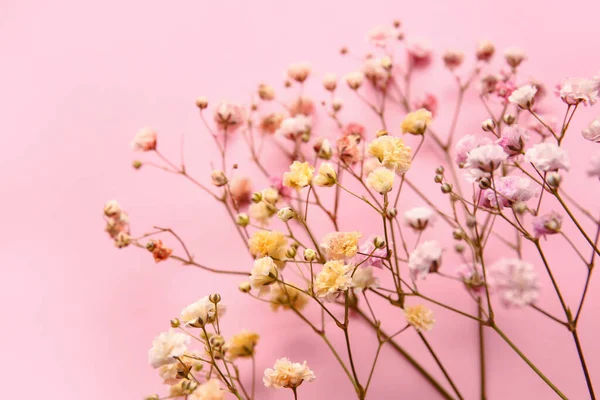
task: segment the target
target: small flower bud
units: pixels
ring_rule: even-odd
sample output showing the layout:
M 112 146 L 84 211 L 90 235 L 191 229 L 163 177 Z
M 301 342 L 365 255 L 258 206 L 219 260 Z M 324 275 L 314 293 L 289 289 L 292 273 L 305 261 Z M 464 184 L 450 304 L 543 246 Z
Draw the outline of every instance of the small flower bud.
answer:
M 287 222 L 295 217 L 296 215 L 295 211 L 291 208 L 289 207 L 285 207 L 280 209 L 277 213 L 278 216 L 281 221 L 286 222 Z
M 386 246 L 386 242 L 385 239 L 380 236 L 376 236 L 374 239 L 373 243 L 374 245 L 377 249 L 381 249 L 385 247 Z
M 251 284 L 248 282 L 243 282 L 239 284 L 238 288 L 241 292 L 246 293 L 250 292 L 251 290 Z
M 202 110 L 207 108 L 208 104 L 208 100 L 204 97 L 198 97 L 197 99 L 196 97 L 195 103 L 198 108 Z
M 215 304 L 219 303 L 221 300 L 221 295 L 217 293 L 212 293 L 214 294 L 210 294 L 209 297 L 210 302 L 214 303 Z
M 557 172 L 552 172 L 547 175 L 546 180 L 546 181 L 550 186 L 554 188 L 558 188 L 562 180 L 562 179 L 561 175 Z
M 461 253 L 464 252 L 465 248 L 465 245 L 462 243 L 457 243 L 454 247 L 454 248 L 457 253 Z
M 458 228 L 456 229 L 454 229 L 452 233 L 454 239 L 457 240 L 461 240 L 465 238 L 465 233 L 462 229 Z
M 325 89 L 332 92 L 336 89 L 337 85 L 337 76 L 334 74 L 328 73 L 330 74 L 326 74 L 323 78 L 323 85 Z
M 492 132 L 494 129 L 496 125 L 495 122 L 491 119 L 487 119 L 482 122 L 482 130 L 488 132 Z
M 491 182 L 489 178 L 485 177 L 479 181 L 479 187 L 482 189 L 487 189 L 491 187 Z
M 383 136 L 387 136 L 388 135 L 388 131 L 386 129 L 382 129 L 376 132 L 376 137 L 378 138 Z
M 110 200 L 105 204 L 104 209 L 104 214 L 108 217 L 117 216 L 121 214 L 121 208 L 117 201 L 115 200 Z
M 440 175 L 444 173 L 444 167 L 442 166 L 438 166 L 435 171 L 437 173 L 435 174 L 440 174 Z
M 275 91 L 273 87 L 269 85 L 265 84 L 260 84 L 258 89 L 258 93 L 260 98 L 265 101 L 270 101 L 274 99 L 275 97 Z
M 284 87 L 286 88 L 290 88 L 292 85 L 292 83 L 288 80 L 287 79 L 284 83 Z
M 443 180 L 443 176 L 439 174 L 436 174 L 434 178 L 434 181 L 437 183 L 441 183 Z
M 294 259 L 297 253 L 297 252 L 296 248 L 292 247 L 291 246 L 288 250 L 287 248 L 286 254 L 285 254 L 287 258 L 292 259 Z
M 238 226 L 245 227 L 249 225 L 250 220 L 248 215 L 244 213 L 239 213 L 236 218 L 236 223 Z
M 518 214 L 522 214 L 526 212 L 527 211 L 527 207 L 525 203 L 523 202 L 517 202 L 513 204 L 512 209 Z
M 261 201 L 262 199 L 262 193 L 260 192 L 256 192 L 252 194 L 251 199 L 252 202 L 257 203 Z
M 304 250 L 304 259 L 309 262 L 315 261 L 317 258 L 317 254 L 315 250 L 309 248 Z
M 487 40 L 483 40 L 479 42 L 476 52 L 476 56 L 478 60 L 482 61 L 487 62 L 490 60 L 493 55 L 495 51 L 495 47 L 491 41 Z
M 399 28 L 401 25 L 401 21 L 399 20 L 395 20 L 393 21 L 393 25 L 395 28 Z
M 466 218 L 466 224 L 469 228 L 473 228 L 477 225 L 477 221 L 475 217 L 471 215 L 468 215 Z
M 453 50 L 447 50 L 443 56 L 443 61 L 446 67 L 447 68 L 452 71 L 453 70 L 461 65 L 464 59 L 464 55 L 461 51 Z
M 512 125 L 515 121 L 516 120 L 515 116 L 510 114 L 506 114 L 503 118 L 503 121 L 508 125 Z
M 342 47 L 340 50 L 340 54 L 343 55 L 344 55 L 348 53 L 348 48 L 346 47 Z
M 177 318 L 175 318 L 170 321 L 170 324 L 172 328 L 176 328 L 180 327 L 180 320 Z
M 212 172 L 211 177 L 212 182 L 215 186 L 220 187 L 226 185 L 228 181 L 226 176 L 224 172 L 220 170 L 216 170 Z
M 389 56 L 385 56 L 381 58 L 381 65 L 384 69 L 389 70 L 392 68 L 392 60 Z
M 343 106 L 343 102 L 341 99 L 337 98 L 334 98 L 332 102 L 332 109 L 336 112 L 340 111 L 341 110 Z
M 451 192 L 452 192 L 452 185 L 448 183 L 444 183 L 441 187 L 441 189 L 442 193 L 447 194 Z
M 388 218 L 391 219 L 395 218 L 397 216 L 397 212 L 396 208 L 389 208 L 386 213 Z
M 310 131 L 308 132 L 304 132 L 301 137 L 301 139 L 303 143 L 308 143 L 310 140 Z
M 145 246 L 148 251 L 153 252 L 156 247 L 156 242 L 153 240 L 151 240 L 147 242 Z
M 133 168 L 135 169 L 139 169 L 141 168 L 143 164 L 142 162 L 138 160 L 134 160 L 132 164 Z

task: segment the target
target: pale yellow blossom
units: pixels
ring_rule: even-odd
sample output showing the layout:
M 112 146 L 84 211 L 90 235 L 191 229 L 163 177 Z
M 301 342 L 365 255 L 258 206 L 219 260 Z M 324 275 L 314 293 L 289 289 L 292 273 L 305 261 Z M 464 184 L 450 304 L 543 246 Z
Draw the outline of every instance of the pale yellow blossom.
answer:
M 408 323 L 414 327 L 418 331 L 431 331 L 435 323 L 435 319 L 432 310 L 427 307 L 423 305 L 417 305 L 415 306 L 405 306 L 404 311 L 405 317 Z
M 330 299 L 339 293 L 344 291 L 353 286 L 352 278 L 351 274 L 354 268 L 352 265 L 346 265 L 342 260 L 333 260 L 325 263 L 321 271 L 315 276 L 313 290 L 317 296 Z
M 312 179 L 315 168 L 307 162 L 294 161 L 290 168 L 289 172 L 284 173 L 283 178 L 283 185 L 294 189 L 298 191 L 310 184 Z
M 384 166 L 396 171 L 397 173 L 402 174 L 406 172 L 410 168 L 411 162 L 411 148 L 405 145 L 402 139 L 387 135 L 384 135 L 373 140 L 368 147 L 368 152 L 378 160 Z
M 406 115 L 404 119 L 401 124 L 401 129 L 403 133 L 409 133 L 415 135 L 423 135 L 428 125 L 432 120 L 432 113 L 423 108 L 417 110 Z
M 265 286 L 269 285 L 273 283 L 277 280 L 278 275 L 278 271 L 277 266 L 271 257 L 265 256 L 266 257 L 259 258 L 254 261 L 253 267 L 249 278 L 252 288 L 257 289 L 263 291 Z
M 362 235 L 360 232 L 355 231 L 353 232 L 333 232 L 326 235 L 323 239 L 320 245 L 328 260 L 336 260 L 353 257 L 355 256 L 358 250 L 358 241 Z
M 299 290 L 285 285 L 281 283 L 277 283 L 270 286 L 270 296 L 271 306 L 274 311 L 276 311 L 280 308 L 287 309 L 293 308 L 299 311 L 303 309 L 308 302 L 308 296 Z
M 395 173 L 394 172 L 384 167 L 379 167 L 370 173 L 367 179 L 367 185 L 376 191 L 381 194 L 385 194 L 391 191 L 393 186 Z
M 251 254 L 256 257 L 263 257 L 268 256 L 272 258 L 280 269 L 284 264 L 286 259 L 285 254 L 287 250 L 287 241 L 285 237 L 281 232 L 275 231 L 266 231 L 262 230 L 254 233 L 248 241 L 249 249 Z
M 243 330 L 237 334 L 233 335 L 230 340 L 226 342 L 225 347 L 228 355 L 232 358 L 245 357 L 249 357 L 253 356 L 255 352 L 255 348 L 257 344 L 259 339 L 259 335 L 257 333 L 245 330 Z
M 331 163 L 327 162 L 323 162 L 320 166 L 317 175 L 314 177 L 313 182 L 315 185 L 325 187 L 330 187 L 335 185 L 337 181 L 337 174 Z

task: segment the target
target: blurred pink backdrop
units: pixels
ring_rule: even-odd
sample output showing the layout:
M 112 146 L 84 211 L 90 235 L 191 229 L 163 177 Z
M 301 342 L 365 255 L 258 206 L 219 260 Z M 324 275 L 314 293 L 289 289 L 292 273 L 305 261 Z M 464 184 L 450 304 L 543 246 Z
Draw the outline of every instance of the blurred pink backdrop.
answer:
M 171 262 L 155 265 L 149 254 L 131 249 L 117 251 L 103 231 L 102 207 L 105 200 L 117 198 L 129 212 L 135 233 L 146 231 L 154 224 L 178 229 L 203 263 L 237 269 L 249 268 L 248 259 L 222 209 L 185 182 L 152 170 L 133 171 L 129 143 L 139 127 L 150 125 L 159 129 L 161 150 L 177 158 L 181 134 L 186 136 L 186 158 L 194 174 L 207 182 L 214 151 L 201 126 L 193 101 L 197 95 L 246 102 L 259 81 L 267 80 L 279 85 L 288 62 L 310 60 L 317 76 L 332 70 L 341 74 L 354 68 L 336 52 L 341 46 L 362 47 L 367 29 L 400 18 L 407 34 L 431 39 L 437 55 L 447 47 L 456 47 L 471 55 L 477 39 L 490 38 L 501 50 L 510 45 L 522 46 L 530 57 L 524 71 L 552 85 L 568 76 L 588 76 L 600 69 L 598 18 L 600 3 L 593 1 L 378 1 L 361 2 L 308 0 L 299 2 L 267 1 L 56 1 L 3 0 L 0 6 L 0 68 L 2 143 L 0 150 L 3 219 L 0 234 L 4 275 L 0 282 L 3 354 L 4 398 L 139 399 L 148 394 L 164 391 L 155 372 L 147 363 L 147 351 L 153 339 L 186 304 L 218 289 L 230 307 L 224 324 L 230 333 L 245 327 L 260 331 L 259 371 L 281 356 L 310 361 L 318 380 L 301 388 L 301 398 L 352 398 L 352 389 L 320 341 L 291 315 L 280 313 L 274 319 L 268 307 L 248 300 L 236 290 L 237 279 L 204 274 Z M 566 331 L 529 310 L 515 311 L 500 310 L 498 319 L 518 344 L 571 399 L 584 399 L 588 394 L 572 342 Z M 467 399 L 477 398 L 478 382 L 475 326 L 439 310 L 437 327 L 429 336 Z M 488 332 L 489 399 L 553 398 L 553 393 L 498 337 Z M 408 365 L 389 352 L 378 369 L 371 398 L 433 399 L 438 397 Z M 598 106 L 577 113 L 573 127 L 573 165 L 579 176 L 569 186 L 590 199 L 586 203 L 597 212 L 598 183 L 582 178 L 588 150 L 577 134 L 582 126 L 598 114 Z M 600 284 L 596 278 L 584 312 L 581 335 L 593 379 L 600 380 L 600 345 L 597 339 Z M 569 261 L 573 256 L 561 242 L 552 251 L 568 302 L 575 304 L 583 283 L 583 271 L 570 269 Z M 454 97 L 450 79 L 437 62 L 435 80 L 420 79 L 416 87 L 429 89 L 448 102 Z M 367 361 L 358 369 L 365 374 L 376 343 L 369 329 L 358 328 L 353 339 L 359 358 Z M 484 114 L 480 106 L 466 109 L 457 134 L 476 133 Z M 436 367 L 418 340 L 408 334 L 400 341 L 441 379 Z M 559 315 L 560 308 L 544 275 L 543 306 Z M 454 292 L 432 280 L 427 286 L 442 298 L 453 302 Z M 432 193 L 437 193 L 430 169 L 421 168 L 423 181 Z M 451 109 L 442 102 L 440 124 L 448 122 Z M 275 392 L 262 389 L 259 398 L 274 398 Z M 456 304 L 468 309 L 469 303 L 461 296 Z M 453 271 L 451 260 L 442 267 Z

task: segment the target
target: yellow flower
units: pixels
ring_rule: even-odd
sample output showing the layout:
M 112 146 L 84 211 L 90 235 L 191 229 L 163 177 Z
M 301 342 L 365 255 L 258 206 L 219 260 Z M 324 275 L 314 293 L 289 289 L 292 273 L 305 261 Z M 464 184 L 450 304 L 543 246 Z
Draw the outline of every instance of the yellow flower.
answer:
M 409 133 L 415 135 L 420 135 L 424 134 L 428 124 L 432 121 L 432 116 L 431 112 L 423 108 L 417 110 L 406 115 L 404 119 L 401 124 L 401 129 L 403 133 Z
M 251 204 L 248 211 L 251 218 L 260 225 L 264 226 L 268 225 L 269 220 L 275 213 L 277 211 L 275 207 L 267 202 L 262 201 L 260 202 Z
M 351 274 L 354 267 L 351 265 L 345 265 L 343 261 L 339 260 L 325 262 L 321 271 L 316 276 L 314 280 L 314 286 L 313 290 L 318 297 L 330 298 L 339 292 L 344 291 L 353 286 Z
M 404 311 L 405 317 L 408 323 L 414 327 L 418 331 L 431 331 L 435 323 L 435 319 L 432 311 L 427 307 L 423 305 L 417 305 L 415 306 L 405 306 Z
M 279 283 L 277 283 L 271 286 L 270 295 L 271 306 L 274 311 L 276 311 L 280 308 L 287 309 L 293 308 L 299 311 L 303 309 L 308 302 L 308 297 L 302 292 L 292 287 Z
M 283 185 L 294 189 L 300 191 L 304 187 L 308 186 L 312 179 L 315 168 L 307 162 L 294 161 L 290 168 L 289 172 L 284 173 L 283 178 Z
M 396 171 L 397 173 L 402 174 L 406 172 L 410 168 L 411 160 L 411 148 L 405 145 L 402 139 L 387 135 L 375 139 L 368 145 L 368 152 L 382 163 L 386 167 Z
M 337 174 L 331 164 L 327 162 L 323 162 L 319 167 L 318 174 L 314 177 L 313 182 L 316 186 L 330 187 L 336 184 L 337 180 Z
M 357 254 L 358 248 L 358 240 L 363 235 L 359 232 L 356 231 L 352 232 L 333 232 L 326 235 L 320 245 L 328 260 L 336 260 L 353 257 Z
M 233 336 L 231 338 L 225 345 L 227 353 L 231 358 L 246 357 L 250 357 L 254 355 L 255 349 L 259 339 L 259 335 L 257 333 L 245 330 L 244 330 Z
M 271 257 L 265 256 L 254 261 L 253 267 L 249 278 L 251 285 L 254 289 L 258 289 L 262 291 L 266 285 L 270 285 L 276 281 L 278 276 L 278 270 L 276 265 Z
M 381 194 L 389 193 L 392 189 L 394 181 L 394 172 L 384 167 L 379 167 L 370 173 L 367 180 L 367 184 L 373 189 Z
M 257 231 L 252 235 L 248 241 L 250 252 L 254 257 L 263 257 L 268 256 L 272 258 L 280 269 L 285 263 L 285 254 L 287 250 L 287 241 L 285 237 L 281 232 L 275 231 Z

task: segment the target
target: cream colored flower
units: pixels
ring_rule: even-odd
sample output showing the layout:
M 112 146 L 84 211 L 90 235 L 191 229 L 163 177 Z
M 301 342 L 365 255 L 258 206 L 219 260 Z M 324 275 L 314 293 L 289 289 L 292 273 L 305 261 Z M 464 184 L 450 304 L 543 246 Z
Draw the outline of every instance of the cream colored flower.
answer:
M 274 206 L 263 201 L 251 204 L 248 210 L 249 216 L 257 223 L 262 226 L 268 225 L 270 218 L 275 214 L 276 210 Z
M 179 362 L 162 366 L 158 368 L 159 375 L 163 380 L 165 384 L 174 384 L 181 379 L 185 378 L 187 373 L 190 369 L 197 371 L 201 370 L 203 366 L 201 361 L 196 359 L 199 355 L 192 352 L 187 352 L 180 358 L 183 363 Z
M 257 231 L 252 235 L 248 241 L 250 252 L 254 257 L 263 257 L 268 256 L 272 258 L 280 269 L 285 263 L 285 254 L 287 250 L 287 241 L 285 237 L 281 232 L 275 231 Z
M 262 190 L 261 195 L 262 200 L 272 205 L 276 205 L 279 199 L 279 192 L 276 188 L 270 187 Z
M 227 391 L 221 388 L 221 382 L 217 379 L 211 379 L 206 382 L 200 385 L 194 390 L 192 394 L 187 397 L 188 400 L 225 400 L 225 395 Z
M 393 186 L 395 173 L 394 172 L 384 167 L 379 167 L 369 174 L 367 180 L 367 184 L 373 189 L 381 194 L 385 194 L 391 191 Z
M 313 183 L 318 186 L 329 187 L 334 186 L 337 181 L 337 174 L 331 163 L 327 162 L 323 162 L 320 166 L 317 175 L 313 179 Z
M 314 280 L 314 286 L 313 290 L 318 297 L 331 298 L 337 294 L 353 286 L 351 274 L 354 267 L 351 265 L 345 265 L 343 261 L 339 260 L 333 260 L 325 263 L 321 271 L 316 276 Z
M 249 278 L 252 288 L 261 290 L 261 292 L 267 289 L 264 287 L 273 283 L 277 280 L 278 274 L 278 270 L 276 265 L 271 257 L 265 256 L 254 261 L 254 264 Z
M 403 133 L 409 133 L 415 135 L 423 135 L 428 125 L 432 120 L 432 116 L 431 112 L 422 108 L 417 110 L 406 115 L 404 119 L 401 124 L 401 129 Z
M 288 309 L 293 308 L 299 311 L 303 309 L 308 302 L 308 296 L 299 290 L 280 283 L 276 283 L 270 286 L 270 294 L 271 308 L 276 312 L 279 308 Z
M 375 288 L 379 287 L 379 280 L 373 274 L 373 268 L 370 264 L 366 266 L 359 266 L 354 273 L 352 279 L 354 290 L 358 291 L 365 290 L 371 287 Z
M 243 330 L 237 334 L 232 336 L 230 340 L 226 342 L 225 347 L 227 353 L 231 358 L 246 357 L 251 357 L 255 352 L 255 347 L 257 344 L 259 339 L 259 335 L 257 333 L 245 330 Z
M 405 306 L 404 311 L 405 317 L 408 323 L 414 327 L 418 331 L 431 331 L 436 321 L 431 310 L 427 307 L 423 305 L 418 305 L 414 306 Z
M 186 334 L 173 331 L 160 333 L 153 341 L 152 348 L 149 350 L 148 357 L 150 363 L 153 368 L 158 368 L 162 366 L 178 362 L 176 358 L 182 356 L 187 350 L 187 345 L 190 341 L 190 337 Z
M 323 239 L 320 245 L 325 254 L 326 258 L 330 260 L 338 260 L 355 256 L 358 250 L 358 242 L 362 234 L 359 232 L 356 231 L 352 232 L 333 232 L 326 235 Z
M 199 326 L 213 322 L 218 314 L 219 318 L 223 316 L 226 310 L 225 305 L 220 301 L 215 309 L 215 304 L 210 301 L 208 296 L 206 296 L 185 307 L 180 314 L 180 321 L 186 325 Z
M 298 191 L 305 187 L 309 185 L 312 179 L 315 168 L 307 162 L 294 161 L 290 168 L 289 172 L 284 173 L 283 178 L 283 185 L 294 189 Z
M 374 139 L 368 146 L 368 152 L 382 163 L 384 166 L 394 170 L 400 174 L 405 173 L 410 168 L 411 160 L 411 148 L 405 145 L 402 139 L 387 135 Z
M 293 363 L 287 358 L 281 358 L 276 361 L 273 369 L 269 368 L 264 371 L 263 383 L 267 387 L 272 387 L 277 389 L 282 388 L 289 388 L 293 389 L 298 387 L 303 381 L 309 382 L 315 379 L 315 375 L 308 367 L 305 360 L 302 364 L 298 363 Z

